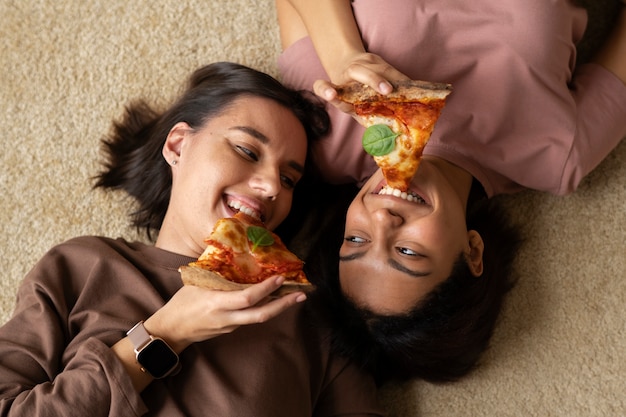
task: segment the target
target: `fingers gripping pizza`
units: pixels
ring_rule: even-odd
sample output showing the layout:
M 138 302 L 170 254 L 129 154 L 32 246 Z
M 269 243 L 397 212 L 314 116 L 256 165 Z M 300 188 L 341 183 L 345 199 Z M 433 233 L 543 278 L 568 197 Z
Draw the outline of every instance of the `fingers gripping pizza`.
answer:
M 285 277 L 285 283 L 273 294 L 280 295 L 296 291 L 306 291 L 313 288 L 303 272 L 303 261 L 291 252 L 287 248 L 278 236 L 265 228 L 261 222 L 239 211 L 234 217 L 219 219 L 210 235 L 206 240 L 207 247 L 197 260 L 180 268 L 181 278 L 185 284 L 226 291 L 239 290 L 260 282 L 270 277 L 280 275 Z
M 448 84 L 411 80 L 393 82 L 394 89 L 390 94 L 383 95 L 363 84 L 356 82 L 336 87 L 338 99 L 353 105 L 356 118 L 366 129 L 363 138 L 363 148 L 373 156 L 376 163 L 381 169 L 389 187 L 406 191 L 419 165 L 423 150 L 430 137 L 448 96 L 452 90 L 451 85 Z

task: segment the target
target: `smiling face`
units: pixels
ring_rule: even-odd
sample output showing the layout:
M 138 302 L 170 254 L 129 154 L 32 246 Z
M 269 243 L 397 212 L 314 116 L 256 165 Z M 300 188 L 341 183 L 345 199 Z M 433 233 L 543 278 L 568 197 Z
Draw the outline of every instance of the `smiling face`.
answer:
M 343 243 L 340 250 L 340 281 L 343 292 L 357 304 L 379 314 L 398 314 L 407 312 L 428 293 L 448 277 L 459 254 L 465 254 L 475 275 L 482 273 L 482 241 L 475 231 L 468 232 L 465 219 L 467 196 L 465 192 L 471 184 L 471 178 L 444 161 L 424 157 L 411 185 L 409 194 L 401 194 L 386 187 L 380 170 L 375 173 L 362 188 L 348 209 Z
M 163 149 L 163 155 L 172 166 L 172 189 L 170 203 L 157 242 L 157 247 L 193 257 L 199 256 L 205 248 L 204 239 L 208 236 L 218 219 L 232 216 L 239 210 L 262 220 L 268 229 L 273 229 L 283 221 L 290 211 L 294 187 L 302 176 L 307 150 L 307 140 L 304 128 L 298 119 L 291 111 L 270 99 L 248 96 L 237 98 L 220 114 L 212 118 L 197 130 L 193 130 L 185 123 L 178 123 L 171 130 Z

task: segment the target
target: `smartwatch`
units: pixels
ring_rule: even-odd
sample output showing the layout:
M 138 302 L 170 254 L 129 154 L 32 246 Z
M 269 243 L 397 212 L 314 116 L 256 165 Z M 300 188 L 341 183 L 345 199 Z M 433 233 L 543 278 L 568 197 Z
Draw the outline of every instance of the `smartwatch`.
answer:
M 143 321 L 142 320 L 126 333 L 133 345 L 137 361 L 143 372 L 147 373 L 156 379 L 163 378 L 171 374 L 178 369 L 179 363 L 179 358 L 175 351 L 161 338 L 150 335 L 144 327 Z

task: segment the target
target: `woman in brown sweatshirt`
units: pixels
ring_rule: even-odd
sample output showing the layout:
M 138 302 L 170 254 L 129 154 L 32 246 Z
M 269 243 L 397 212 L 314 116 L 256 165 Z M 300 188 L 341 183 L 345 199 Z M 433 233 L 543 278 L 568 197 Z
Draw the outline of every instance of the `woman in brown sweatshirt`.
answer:
M 308 142 L 318 137 L 328 129 L 328 117 L 321 107 L 266 75 L 236 64 L 218 63 L 201 68 L 193 74 L 183 95 L 166 112 L 157 112 L 141 101 L 132 104 L 105 143 L 107 158 L 95 186 L 127 191 L 137 201 L 132 223 L 150 234 L 159 233 L 154 245 L 102 237 L 79 237 L 52 248 L 35 266 L 20 286 L 15 313 L 0 329 L 0 416 L 9 416 L 274 416 L 355 416 L 380 415 L 371 378 L 348 361 L 331 353 L 323 328 L 315 325 L 302 302 L 307 297 L 300 292 L 267 302 L 267 296 L 280 285 L 282 278 L 271 279 L 240 292 L 218 292 L 182 285 L 177 268 L 198 257 L 204 248 L 204 240 L 218 218 L 230 216 L 245 206 L 273 229 L 283 221 L 290 210 L 294 187 L 304 173 Z

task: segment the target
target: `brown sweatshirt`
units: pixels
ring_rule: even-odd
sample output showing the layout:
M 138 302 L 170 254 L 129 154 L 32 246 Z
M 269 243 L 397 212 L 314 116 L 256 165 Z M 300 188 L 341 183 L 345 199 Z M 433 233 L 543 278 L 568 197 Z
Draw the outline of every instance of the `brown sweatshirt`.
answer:
M 11 319 L 0 328 L 0 416 L 169 416 L 252 416 L 256 417 L 337 416 L 381 416 L 372 379 L 347 361 L 332 354 L 321 330 L 310 321 L 305 308 L 297 306 L 264 324 L 244 326 L 231 333 L 188 347 L 180 356 L 182 367 L 178 374 L 153 382 L 141 393 L 136 392 L 121 363 L 109 347 L 125 336 L 126 331 L 161 307 L 181 286 L 178 268 L 192 259 L 143 244 L 98 237 L 83 237 L 70 240 L 50 250 L 26 277 L 18 292 L 16 309 Z

